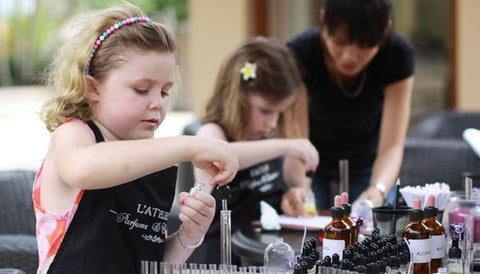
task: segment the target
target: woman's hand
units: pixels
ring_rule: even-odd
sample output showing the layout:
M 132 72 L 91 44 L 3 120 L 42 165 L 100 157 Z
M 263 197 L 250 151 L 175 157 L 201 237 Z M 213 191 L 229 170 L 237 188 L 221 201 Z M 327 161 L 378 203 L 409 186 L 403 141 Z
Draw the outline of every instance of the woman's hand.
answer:
M 382 193 L 377 188 L 373 186 L 369 186 L 357 199 L 357 200 L 361 198 L 359 197 L 365 196 L 368 200 L 372 201 L 375 207 L 383 205 L 384 201 L 384 197 Z
M 179 195 L 179 202 L 181 205 L 179 212 L 179 218 L 183 223 L 183 227 L 182 240 L 188 245 L 196 245 L 202 240 L 210 225 L 214 217 L 215 211 L 215 200 L 211 195 L 196 191 L 191 195 L 186 192 L 181 192 Z

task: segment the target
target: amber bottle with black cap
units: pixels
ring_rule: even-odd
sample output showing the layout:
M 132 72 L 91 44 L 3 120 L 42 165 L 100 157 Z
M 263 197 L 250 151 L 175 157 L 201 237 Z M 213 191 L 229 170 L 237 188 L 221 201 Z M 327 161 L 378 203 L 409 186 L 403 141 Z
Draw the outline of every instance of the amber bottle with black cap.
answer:
M 413 265 L 413 274 L 428 274 L 432 273 L 430 267 L 431 256 L 430 239 L 430 231 L 428 227 L 423 223 L 423 212 L 421 209 L 421 202 L 420 198 L 415 198 L 414 203 L 414 209 L 411 216 L 411 221 L 405 228 L 403 232 L 403 237 L 407 239 L 410 252 L 412 260 L 411 262 Z
M 354 246 L 357 241 L 358 237 L 358 227 L 355 221 L 350 217 L 351 209 L 351 205 L 349 202 L 349 197 L 347 192 L 343 192 L 341 195 L 341 206 L 344 208 L 345 212 L 345 216 L 343 220 L 346 224 L 350 226 L 351 232 L 351 245 Z
M 330 210 L 332 219 L 330 223 L 324 228 L 323 235 L 323 257 L 328 256 L 332 256 L 333 254 L 337 254 L 340 256 L 340 260 L 342 259 L 343 249 L 347 247 L 351 244 L 351 228 L 342 220 L 345 216 L 345 212 L 343 207 L 341 207 L 341 195 L 336 195 L 334 201 L 334 206 Z
M 443 226 L 437 219 L 438 210 L 435 206 L 435 196 L 430 195 L 428 199 L 427 205 L 424 209 L 424 219 L 423 223 L 429 228 L 431 236 L 431 273 L 436 273 L 440 267 L 444 267 L 444 260 L 446 252 L 445 246 L 446 244 L 446 237 L 445 230 Z

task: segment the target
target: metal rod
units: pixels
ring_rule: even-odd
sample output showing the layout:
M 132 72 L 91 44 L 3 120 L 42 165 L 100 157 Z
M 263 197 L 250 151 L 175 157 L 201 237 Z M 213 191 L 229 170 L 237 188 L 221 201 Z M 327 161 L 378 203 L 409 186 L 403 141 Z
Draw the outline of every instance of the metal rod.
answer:
M 349 163 L 348 159 L 340 159 L 339 162 L 339 192 L 338 194 L 345 192 L 349 193 Z
M 473 183 L 473 179 L 467 176 L 465 178 L 465 199 L 470 200 L 468 199 L 472 199 L 471 198 Z

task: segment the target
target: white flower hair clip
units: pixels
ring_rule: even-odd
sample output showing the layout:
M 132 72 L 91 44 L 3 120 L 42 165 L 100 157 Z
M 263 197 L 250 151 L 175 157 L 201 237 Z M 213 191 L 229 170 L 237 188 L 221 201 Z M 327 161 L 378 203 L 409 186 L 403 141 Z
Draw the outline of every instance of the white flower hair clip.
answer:
M 244 66 L 242 67 L 240 71 L 242 75 L 242 77 L 244 81 L 248 81 L 250 79 L 255 79 L 257 75 L 256 76 L 257 66 L 254 62 L 245 62 Z

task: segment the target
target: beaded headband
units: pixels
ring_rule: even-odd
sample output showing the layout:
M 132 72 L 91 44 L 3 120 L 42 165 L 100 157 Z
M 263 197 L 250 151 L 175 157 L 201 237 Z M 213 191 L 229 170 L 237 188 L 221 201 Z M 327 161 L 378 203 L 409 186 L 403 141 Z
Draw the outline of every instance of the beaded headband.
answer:
M 139 22 L 152 22 L 151 18 L 145 17 L 134 17 L 126 19 L 125 19 L 115 24 L 109 28 L 101 35 L 99 37 L 94 44 L 90 55 L 86 64 L 85 70 L 88 75 L 90 72 L 90 68 L 91 62 L 95 54 L 104 40 L 110 35 L 117 30 L 127 25 L 128 25 Z

